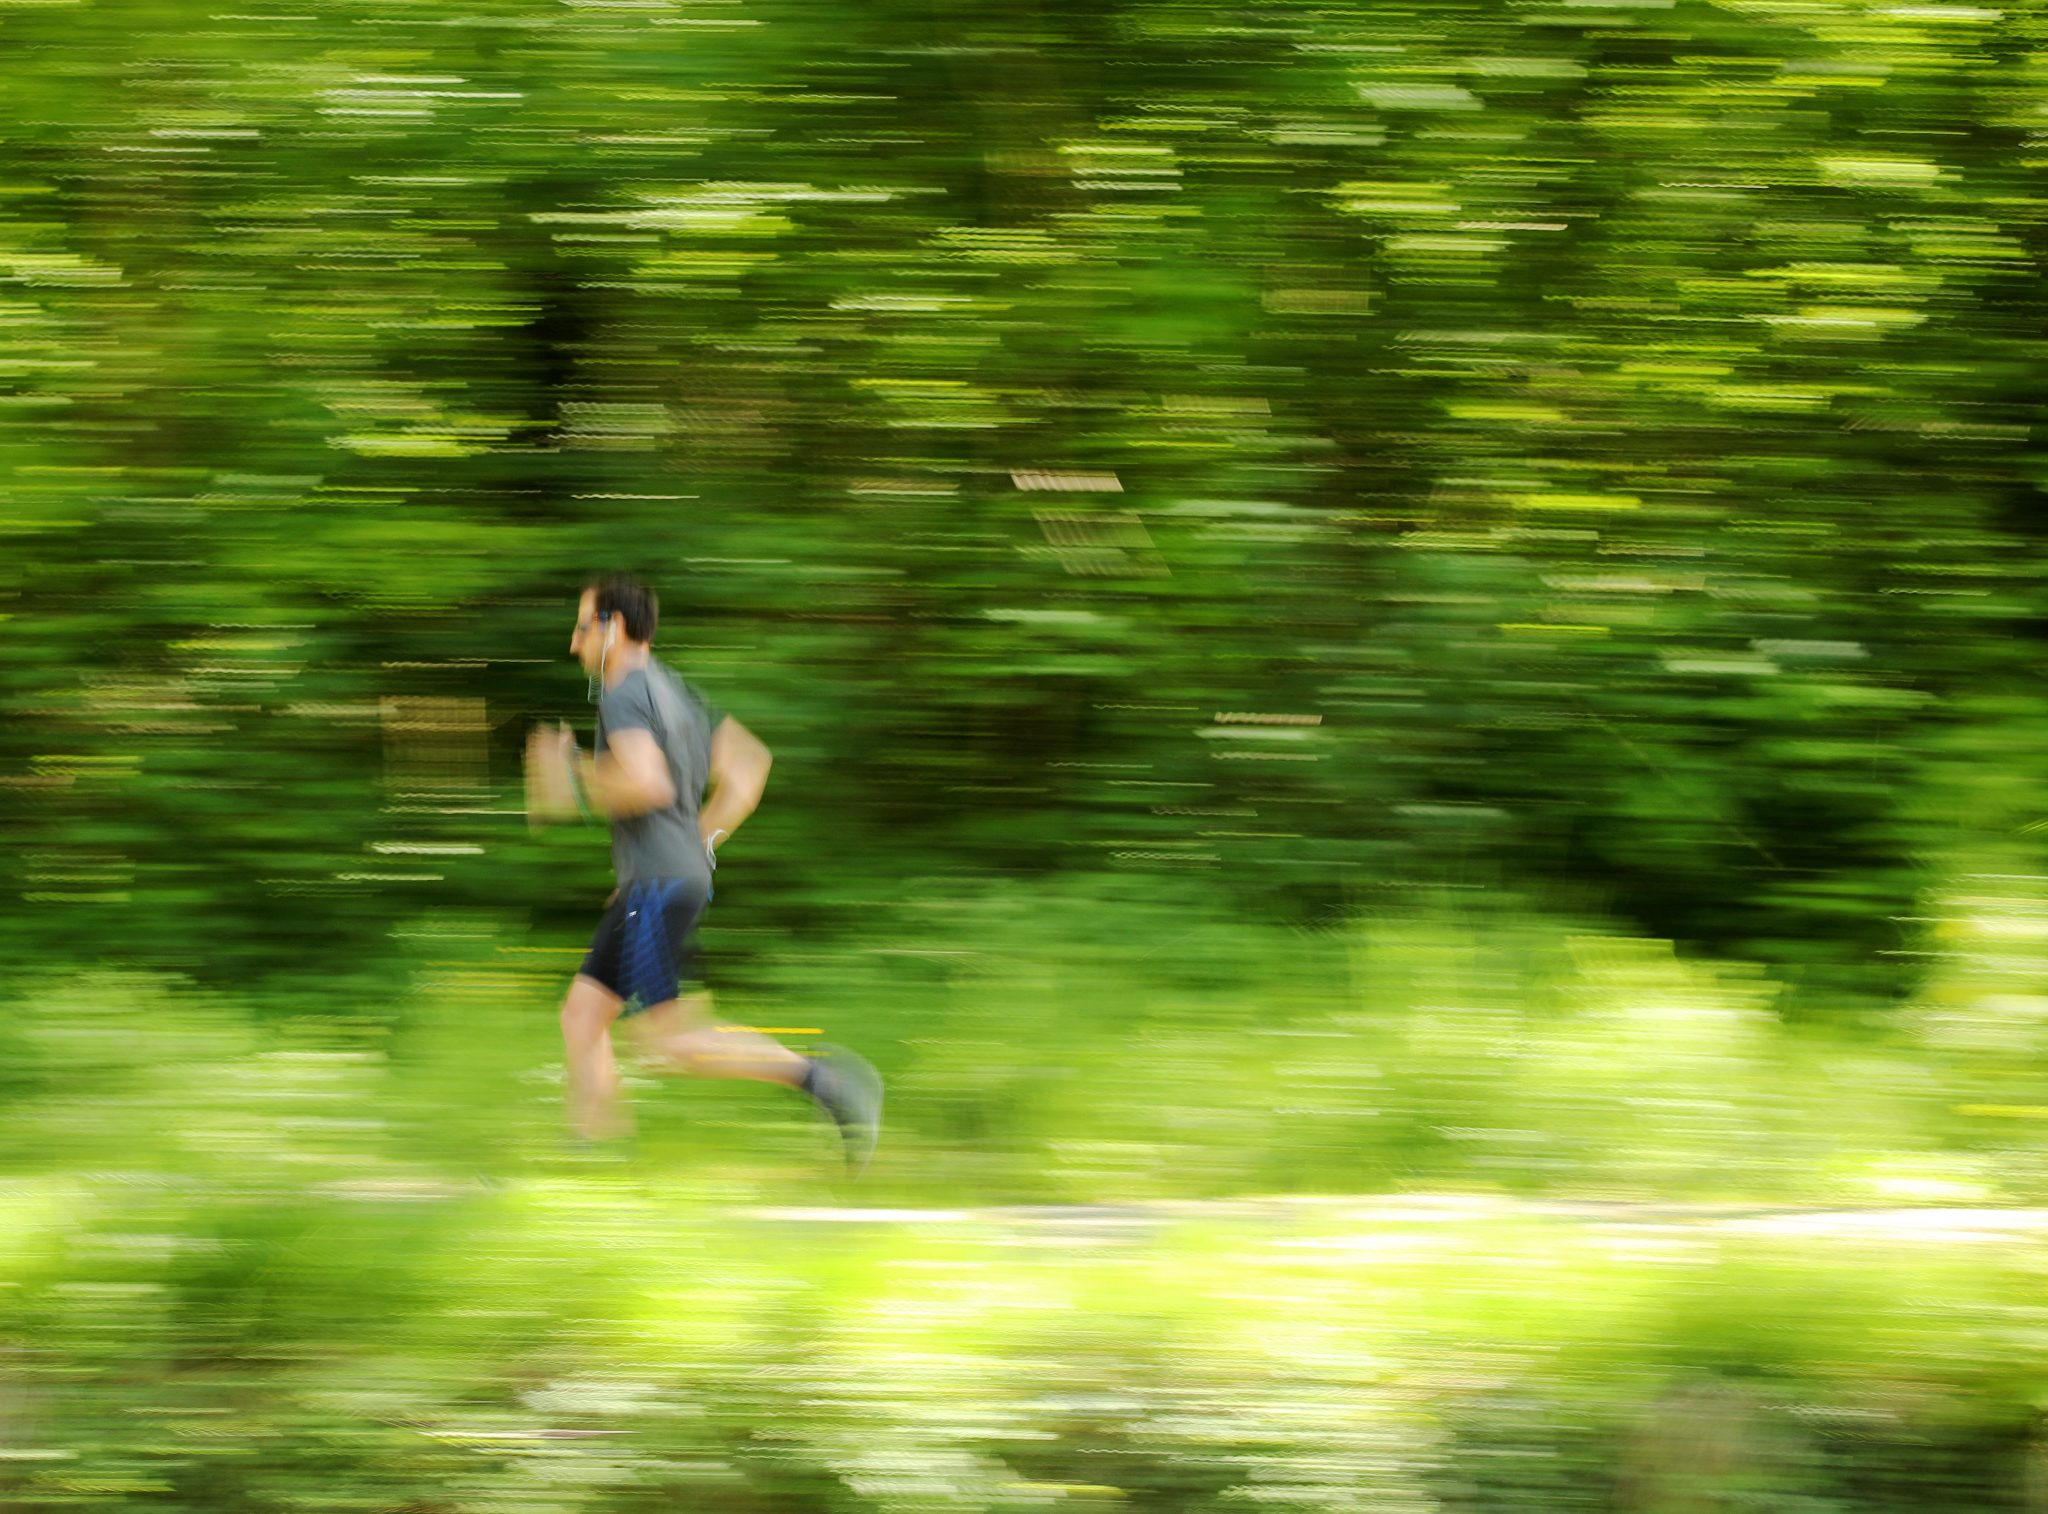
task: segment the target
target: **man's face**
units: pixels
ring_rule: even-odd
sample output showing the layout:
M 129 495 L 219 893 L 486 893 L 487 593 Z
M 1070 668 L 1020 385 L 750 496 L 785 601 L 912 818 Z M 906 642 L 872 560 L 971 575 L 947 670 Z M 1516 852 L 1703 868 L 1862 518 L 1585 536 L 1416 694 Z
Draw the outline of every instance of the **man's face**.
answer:
M 595 605 L 597 596 L 594 590 L 585 590 L 579 601 L 576 621 L 570 644 L 570 650 L 591 678 L 598 678 L 603 661 L 605 642 L 605 626 L 598 622 Z

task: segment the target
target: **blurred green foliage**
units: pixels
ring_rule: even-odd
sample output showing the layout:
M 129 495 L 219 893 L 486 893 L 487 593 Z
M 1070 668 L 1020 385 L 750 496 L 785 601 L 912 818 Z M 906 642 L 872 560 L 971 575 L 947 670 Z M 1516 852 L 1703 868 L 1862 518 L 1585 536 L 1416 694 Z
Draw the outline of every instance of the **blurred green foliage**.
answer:
M 2039 586 L 2032 381 L 2038 358 L 2040 20 L 2029 10 L 1788 5 L 1085 5 L 513 4 L 475 13 L 365 2 L 188 15 L 145 0 L 7 7 L 0 28 L 20 58 L 0 197 L 11 708 L 1 759 L 9 831 L 30 858 L 12 937 L 46 954 L 86 931 L 144 964 L 241 976 L 301 964 L 310 903 L 322 942 L 367 953 L 414 903 L 498 904 L 543 856 L 494 817 L 521 726 L 566 704 L 564 600 L 588 565 L 637 566 L 669 594 L 669 656 L 771 737 L 782 761 L 773 833 L 754 842 L 763 900 L 812 913 L 895 888 L 905 865 L 1135 875 L 1278 921 L 1323 922 L 1448 883 L 1537 889 L 1700 951 L 1768 963 L 1815 1014 L 1909 992 L 1928 890 L 2035 857 Z M 360 874 L 368 845 L 451 840 L 488 846 L 489 866 L 405 885 Z M 418 741 L 426 757 L 377 786 L 416 699 L 484 700 L 486 730 Z
M 0 1500 L 11 1508 L 478 1510 L 990 1508 L 1057 1503 L 1374 1510 L 2042 1508 L 2035 1250 L 1957 1220 L 1921 1234 L 1564 1221 L 1533 1201 L 1994 1204 L 2043 1198 L 2048 934 L 2037 403 L 2048 28 L 2037 8 L 1767 0 L 1414 5 L 735 0 L 330 0 L 214 11 L 147 0 L 0 1 L 0 602 L 6 1015 L 0 1018 Z M 592 567 L 637 568 L 665 595 L 660 651 L 775 748 L 769 803 L 728 852 L 707 945 L 728 1013 L 862 1044 L 892 1077 L 892 1131 L 869 1200 L 960 1216 L 850 1227 L 760 1208 L 833 1205 L 821 1133 L 773 1090 L 714 1086 L 642 1102 L 639 1153 L 617 1169 L 560 1156 L 552 1008 L 608 884 L 594 833 L 527 831 L 514 795 L 525 727 L 582 708 L 566 647 L 577 582 Z M 1408 1191 L 1471 1195 L 1448 1229 L 1402 1211 L 1213 1207 L 1236 1195 Z M 1036 1222 L 974 1205 L 1153 1205 Z

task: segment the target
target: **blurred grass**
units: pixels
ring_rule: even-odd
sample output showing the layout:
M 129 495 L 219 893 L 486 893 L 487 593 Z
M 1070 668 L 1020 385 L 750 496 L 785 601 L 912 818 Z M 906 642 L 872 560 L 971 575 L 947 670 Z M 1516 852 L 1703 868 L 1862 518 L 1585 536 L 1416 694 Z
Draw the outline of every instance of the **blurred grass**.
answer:
M 42 1218 L 0 1257 L 0 1310 L 13 1345 L 0 1488 L 11 1507 L 342 1508 L 634 1509 L 677 1499 L 704 1508 L 1013 1508 L 1072 1501 L 1167 1509 L 1263 1504 L 1306 1509 L 2017 1507 L 2037 1445 L 2040 1244 L 2035 1238 L 1876 1228 L 1850 1246 L 1664 1217 L 1581 1219 L 1502 1206 L 1329 1203 L 1051 1215 L 933 1213 L 857 1225 L 708 1202 L 667 1177 L 625 1170 L 431 1194 L 230 1189 L 114 1175 L 8 1183 L 10 1212 Z
M 1767 977 L 1490 901 L 1306 932 L 1176 910 L 1149 916 L 1061 884 L 956 891 L 939 930 L 916 908 L 869 918 L 858 937 L 732 955 L 724 1011 L 862 1042 L 893 1077 L 890 1136 L 870 1182 L 835 1177 L 828 1133 L 780 1090 L 752 1085 L 636 1085 L 640 1138 L 611 1159 L 561 1148 L 553 1019 L 564 949 L 487 915 L 421 916 L 398 933 L 383 1012 L 344 1016 L 316 994 L 300 1010 L 137 972 L 80 973 L 20 991 L 8 1017 L 0 1251 L 0 1500 L 9 1508 L 524 1510 L 1009 1509 L 1068 1503 L 1153 1509 L 2033 1508 L 2046 1246 L 2026 1215 L 1884 1214 L 1881 1205 L 2037 1200 L 2035 1121 L 1953 1113 L 1980 1054 L 1908 1027 L 1852 1038 L 1783 1022 Z M 1745 1215 L 1754 1204 L 1851 1206 L 1865 1217 Z
M 941 921 L 910 904 L 868 912 L 858 930 L 790 943 L 708 934 L 726 1017 L 862 1046 L 890 1077 L 889 1140 L 862 1192 L 873 1202 L 1081 1202 L 1428 1189 L 1668 1200 L 1813 1202 L 2016 1201 L 2038 1199 L 2048 1079 L 2009 1051 L 2033 1032 L 2002 985 L 1933 973 L 1928 999 L 1875 1027 L 1797 1024 L 1774 1012 L 1781 988 L 1758 968 L 1690 961 L 1662 942 L 1623 937 L 1478 896 L 1407 916 L 1295 931 L 1194 908 L 1152 911 L 1060 882 L 956 890 Z M 515 1176 L 559 1154 L 559 1049 L 553 1013 L 579 950 L 505 916 L 425 914 L 396 932 L 383 990 L 348 1015 L 316 990 L 303 1005 L 224 992 L 163 975 L 105 971 L 55 978 L 21 994 L 4 1032 L 12 1096 L 0 1114 L 13 1171 L 59 1173 L 106 1166 L 211 1176 L 270 1170 L 308 1181 L 396 1174 Z M 770 1086 L 680 1083 L 633 1075 L 641 1131 L 631 1161 L 706 1192 L 754 1195 L 831 1187 L 828 1139 L 801 1102 Z

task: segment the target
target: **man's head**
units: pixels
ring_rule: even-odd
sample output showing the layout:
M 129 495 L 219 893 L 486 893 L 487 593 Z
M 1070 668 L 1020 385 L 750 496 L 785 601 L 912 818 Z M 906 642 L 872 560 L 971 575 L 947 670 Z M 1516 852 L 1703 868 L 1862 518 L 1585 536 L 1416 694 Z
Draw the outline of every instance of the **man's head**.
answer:
M 658 598 L 650 587 L 635 576 L 615 573 L 595 576 L 587 582 L 581 594 L 570 649 L 592 679 L 601 677 L 608 655 L 615 656 L 630 645 L 643 648 L 652 640 L 658 620 Z

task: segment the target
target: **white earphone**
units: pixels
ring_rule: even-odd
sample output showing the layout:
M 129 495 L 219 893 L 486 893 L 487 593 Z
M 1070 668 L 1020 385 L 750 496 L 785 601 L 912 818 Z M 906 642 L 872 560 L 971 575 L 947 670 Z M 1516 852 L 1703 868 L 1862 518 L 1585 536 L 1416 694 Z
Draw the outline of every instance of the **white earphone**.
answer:
M 589 703 L 598 704 L 603 687 L 604 676 L 610 648 L 615 638 L 617 628 L 615 615 L 607 613 L 598 617 L 606 629 L 606 634 L 600 655 L 600 668 L 596 679 L 591 681 L 588 693 Z

